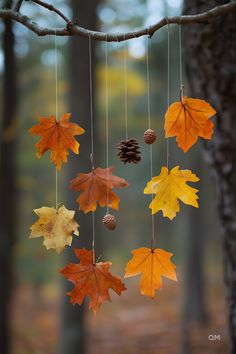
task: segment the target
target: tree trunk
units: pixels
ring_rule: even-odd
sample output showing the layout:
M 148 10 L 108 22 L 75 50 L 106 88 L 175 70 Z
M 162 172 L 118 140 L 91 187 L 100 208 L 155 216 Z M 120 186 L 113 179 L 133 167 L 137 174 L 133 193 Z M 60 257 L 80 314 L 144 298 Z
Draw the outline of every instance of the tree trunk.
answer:
M 187 212 L 188 217 L 185 223 L 185 247 L 184 251 L 185 257 L 183 277 L 184 288 L 183 289 L 183 303 L 181 325 L 181 343 L 180 354 L 188 354 L 192 353 L 191 344 L 191 324 L 196 323 L 202 326 L 207 322 L 208 316 L 206 305 L 205 287 L 204 268 L 203 264 L 204 262 L 204 243 L 207 239 L 207 231 L 205 224 L 204 210 L 201 209 L 189 208 Z M 201 176 L 203 174 L 202 161 L 199 149 L 196 147 L 188 166 L 193 171 L 199 171 Z M 205 189 L 205 180 L 201 179 L 201 188 Z
M 218 206 L 223 246 L 225 278 L 227 293 L 230 339 L 230 349 L 232 354 L 236 352 L 236 173 L 235 169 L 236 163 L 236 107 L 235 103 L 236 91 L 235 69 L 236 57 L 236 15 L 233 13 L 227 16 L 213 20 L 207 25 L 192 25 L 185 28 L 183 40 L 185 51 L 186 64 L 191 93 L 193 97 L 205 99 L 211 103 L 217 111 L 216 124 L 214 136 L 212 140 L 204 144 L 204 156 L 209 164 L 213 175 L 216 181 L 216 187 L 218 198 Z M 198 0 L 189 0 L 185 2 L 184 12 L 187 14 L 192 14 L 204 11 L 215 6 L 230 2 L 217 0 L 206 1 Z
M 5 19 L 4 22 L 3 42 L 4 62 L 3 87 L 3 106 L 1 122 L 0 169 L 0 247 L 0 278 L 0 353 L 8 354 L 10 350 L 9 325 L 10 314 L 9 308 L 10 298 L 12 287 L 12 269 L 13 261 L 11 255 L 12 249 L 15 241 L 16 209 L 16 165 L 15 161 L 16 147 L 16 127 L 15 116 L 17 103 L 16 90 L 16 60 L 14 52 L 14 43 L 13 22 L 9 19 Z
M 91 169 L 90 158 L 91 145 L 90 138 L 90 101 L 88 39 L 72 37 L 69 44 L 68 72 L 69 76 L 69 110 L 72 114 L 72 120 L 77 123 L 85 129 L 86 133 L 78 138 L 81 144 L 79 157 L 70 155 L 70 160 L 68 164 L 68 177 L 71 179 L 75 177 L 78 172 L 85 172 Z M 67 296 L 63 304 L 63 319 L 60 349 L 60 354 L 83 354 L 85 351 L 86 336 L 84 316 L 84 307 L 71 305 Z M 72 10 L 74 19 L 78 20 L 79 25 L 96 30 L 96 9 L 97 1 L 93 0 L 88 0 L 85 2 L 81 0 L 70 0 Z M 84 246 L 91 247 L 92 225 L 91 213 L 86 215 L 80 214 L 78 218 L 80 226 L 80 237 L 72 243 L 74 247 Z M 95 71 L 95 44 L 92 42 L 92 56 L 93 88 L 93 102 L 95 102 L 95 87 L 94 83 Z M 67 199 L 68 208 L 79 209 L 75 202 L 76 197 L 74 192 L 68 192 Z M 71 250 L 66 250 L 65 262 L 79 262 L 73 255 Z M 70 291 L 72 286 L 67 280 L 64 284 L 64 292 Z M 97 150 L 97 145 L 95 141 L 95 147 Z

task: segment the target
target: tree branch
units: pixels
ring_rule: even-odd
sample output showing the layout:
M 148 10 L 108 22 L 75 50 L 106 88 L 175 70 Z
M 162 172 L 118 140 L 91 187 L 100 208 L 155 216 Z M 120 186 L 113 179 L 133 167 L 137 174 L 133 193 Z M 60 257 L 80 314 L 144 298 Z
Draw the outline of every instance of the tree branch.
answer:
M 15 5 L 14 10 L 14 11 L 19 12 L 22 4 L 23 0 L 18 0 Z
M 54 12 L 62 18 L 66 23 L 70 23 L 71 21 L 59 10 L 52 5 L 44 2 L 45 1 L 37 0 L 30 0 L 33 2 L 49 10 L 50 11 Z
M 233 1 L 224 5 L 218 6 L 208 11 L 194 15 L 176 16 L 174 17 L 164 18 L 155 24 L 136 31 L 123 33 L 106 33 L 89 30 L 79 26 L 71 21 L 52 5 L 46 3 L 40 0 L 31 0 L 35 3 L 57 14 L 66 22 L 66 26 L 63 28 L 48 28 L 39 26 L 38 24 L 32 21 L 29 17 L 22 14 L 18 11 L 9 9 L 0 9 L 0 18 L 8 18 L 20 23 L 39 36 L 51 35 L 64 36 L 74 36 L 89 37 L 94 40 L 112 42 L 119 41 L 119 42 L 134 38 L 136 38 L 147 35 L 152 36 L 157 31 L 168 24 L 180 24 L 207 23 L 214 18 L 227 15 L 236 10 L 236 1 Z M 17 4 L 21 5 L 22 1 L 18 1 Z

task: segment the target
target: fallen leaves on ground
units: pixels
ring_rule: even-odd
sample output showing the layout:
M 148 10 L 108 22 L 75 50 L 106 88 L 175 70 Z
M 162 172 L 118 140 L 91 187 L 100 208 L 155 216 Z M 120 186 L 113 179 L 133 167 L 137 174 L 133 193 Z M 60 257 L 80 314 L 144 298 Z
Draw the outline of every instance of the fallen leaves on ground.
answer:
M 106 301 L 111 301 L 109 293 L 109 289 L 113 289 L 119 296 L 126 288 L 119 278 L 112 275 L 109 271 L 109 269 L 112 264 L 111 262 L 102 262 L 94 263 L 93 258 L 93 250 L 81 249 L 74 249 L 75 254 L 80 260 L 80 264 L 71 263 L 59 272 L 66 278 L 73 283 L 75 287 L 67 294 L 71 297 L 70 302 L 73 304 L 82 304 L 86 296 L 90 296 L 89 309 L 93 310 L 95 314 L 99 309 L 102 304 Z
M 42 207 L 38 209 L 34 209 L 35 214 L 40 218 L 31 226 L 31 229 L 30 239 L 41 237 L 44 237 L 43 245 L 48 249 L 55 249 L 59 254 L 67 245 L 70 246 L 72 242 L 72 233 L 78 236 L 79 235 L 78 230 L 79 225 L 77 223 L 74 219 L 75 211 L 66 209 L 64 204 L 57 209 L 50 207 Z
M 71 116 L 71 113 L 65 113 L 58 122 L 53 114 L 50 118 L 42 117 L 39 118 L 39 124 L 32 127 L 28 131 L 33 135 L 37 135 L 41 136 L 41 140 L 35 145 L 37 149 L 36 157 L 40 158 L 46 151 L 51 150 L 51 160 L 56 166 L 59 171 L 61 168 L 62 162 L 67 162 L 68 149 L 72 150 L 75 154 L 79 154 L 79 148 L 80 144 L 74 137 L 74 136 L 83 134 L 86 131 L 78 125 L 69 121 Z
M 214 124 L 210 119 L 216 112 L 214 108 L 212 108 L 210 104 L 203 100 L 190 98 L 184 96 L 182 101 L 176 102 L 171 105 L 168 109 L 165 116 L 165 138 L 176 136 L 176 141 L 178 142 L 178 146 L 186 153 L 196 142 L 199 136 L 205 139 L 211 139 L 213 132 L 213 128 Z
M 156 194 L 156 195 L 148 207 L 152 210 L 152 214 L 154 214 L 161 210 L 163 211 L 163 216 L 167 217 L 172 220 L 180 209 L 178 199 L 184 203 L 192 206 L 198 208 L 197 195 L 198 190 L 193 188 L 186 183 L 189 182 L 195 182 L 199 181 L 199 178 L 189 170 L 179 170 L 179 166 L 174 167 L 170 171 L 167 167 L 162 166 L 160 175 L 153 177 L 151 181 L 148 182 L 144 190 L 144 194 Z
M 120 209 L 119 208 L 119 204 L 120 198 L 111 190 L 114 188 L 123 188 L 129 185 L 125 179 L 118 177 L 113 175 L 114 167 L 110 167 L 105 169 L 99 167 L 88 173 L 79 173 L 76 178 L 72 179 L 70 186 L 72 190 L 81 192 L 80 196 L 77 198 L 77 202 L 79 205 L 81 210 L 87 213 L 91 211 L 95 211 L 97 207 L 97 203 L 102 207 L 107 206 L 116 210 Z
M 153 299 L 155 295 L 155 290 L 162 289 L 162 277 L 164 277 L 177 281 L 176 273 L 175 270 L 176 266 L 172 263 L 170 259 L 174 254 L 167 252 L 162 249 L 158 248 L 152 249 L 144 247 L 131 251 L 133 257 L 128 263 L 126 267 L 125 274 L 125 278 L 132 277 L 141 274 L 140 285 L 140 290 L 142 295 L 145 295 Z

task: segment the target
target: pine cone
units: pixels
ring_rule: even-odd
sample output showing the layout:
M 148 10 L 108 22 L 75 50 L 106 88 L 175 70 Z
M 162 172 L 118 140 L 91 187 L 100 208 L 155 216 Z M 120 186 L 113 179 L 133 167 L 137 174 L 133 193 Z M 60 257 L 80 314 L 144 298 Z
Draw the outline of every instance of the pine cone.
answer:
M 155 131 L 151 129 L 147 129 L 144 133 L 144 140 L 146 144 L 153 144 L 156 140 L 157 138 L 156 133 Z
M 128 163 L 132 163 L 131 162 L 136 164 L 140 162 L 141 158 L 141 153 L 139 149 L 139 144 L 137 140 L 135 139 L 130 139 L 126 140 L 121 140 L 117 147 L 118 151 L 117 155 L 118 155 L 119 158 L 125 165 L 128 161 Z
M 102 220 L 104 225 L 110 230 L 114 230 L 116 227 L 116 220 L 114 216 L 110 214 L 106 214 L 103 218 L 103 220 Z

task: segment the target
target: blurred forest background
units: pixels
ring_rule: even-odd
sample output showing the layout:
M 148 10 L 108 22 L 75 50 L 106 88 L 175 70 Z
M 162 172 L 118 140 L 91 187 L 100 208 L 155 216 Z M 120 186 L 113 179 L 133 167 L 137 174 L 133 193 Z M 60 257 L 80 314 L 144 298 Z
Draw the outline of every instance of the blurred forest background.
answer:
M 65 293 L 71 286 L 65 285 L 58 272 L 72 256 L 70 247 L 60 256 L 42 247 L 42 239 L 29 241 L 29 227 L 36 219 L 32 209 L 55 204 L 55 170 L 49 159 L 49 153 L 40 160 L 35 158 L 35 139 L 27 133 L 28 129 L 37 122 L 38 116 L 49 116 L 55 113 L 55 57 L 53 36 L 39 38 L 18 23 L 13 25 L 0 23 L 1 44 L 0 53 L 1 96 L 0 107 L 2 128 L 7 107 L 15 108 L 8 129 L 2 129 L 1 138 L 11 144 L 11 150 L 2 150 L 1 169 L 11 163 L 11 173 L 6 179 L 12 178 L 12 185 L 16 189 L 1 191 L 8 214 L 8 221 L 0 216 L 0 223 L 7 224 L 14 234 L 12 243 L 6 247 L 11 248 L 11 255 L 6 259 L 4 251 L 0 253 L 4 259 L 1 269 L 1 292 L 7 287 L 13 290 L 1 299 L 6 302 L 10 299 L 9 313 L 10 348 L 0 354 L 84 354 L 119 354 L 156 354 L 227 353 L 227 337 L 221 247 L 216 209 L 214 186 L 201 152 L 201 141 L 185 156 L 178 148 L 173 138 L 170 143 L 171 164 L 191 169 L 200 177 L 199 187 L 200 209 L 195 209 L 181 205 L 181 211 L 172 222 L 160 215 L 155 216 L 157 244 L 162 248 L 174 253 L 173 261 L 177 266 L 178 283 L 165 280 L 163 290 L 157 293 L 154 300 L 141 296 L 138 289 L 139 277 L 125 281 L 128 289 L 121 297 L 112 294 L 112 303 L 105 303 L 96 317 L 85 308 L 73 307 Z M 151 197 L 143 194 L 143 189 L 150 177 L 149 147 L 143 143 L 143 132 L 148 128 L 147 111 L 146 38 L 128 40 L 127 75 L 128 107 L 128 135 L 137 139 L 141 142 L 142 161 L 139 165 L 123 166 L 116 157 L 116 145 L 125 135 L 124 78 L 124 43 L 108 43 L 109 145 L 109 164 L 115 166 L 115 173 L 130 182 L 130 188 L 117 192 L 121 198 L 120 210 L 116 215 L 118 226 L 114 232 L 110 232 L 103 227 L 101 220 L 106 210 L 96 211 L 96 240 L 97 254 L 102 254 L 102 260 L 111 260 L 113 273 L 122 277 L 125 265 L 130 258 L 130 251 L 134 248 L 149 245 L 151 234 L 150 212 L 148 206 Z M 87 172 L 89 168 L 90 140 L 90 116 L 88 39 L 58 37 L 58 71 L 59 113 L 72 112 L 72 120 L 86 129 L 86 134 L 80 137 L 81 155 L 74 157 L 70 154 L 69 163 L 63 166 L 62 172 L 59 176 L 59 202 L 64 202 L 68 209 L 76 208 L 75 202 L 76 194 L 68 190 L 69 181 L 79 172 Z M 80 24 L 88 28 L 112 32 L 121 32 L 149 25 L 165 16 L 178 15 L 182 12 L 182 1 L 126 0 L 86 1 L 67 1 L 57 0 L 56 5 L 71 18 L 78 18 Z M 167 28 L 163 28 L 149 40 L 150 51 L 149 56 L 151 107 L 151 125 L 158 135 L 158 141 L 153 147 L 154 174 L 159 174 L 160 167 L 166 163 L 166 143 L 163 130 L 164 116 L 167 106 Z M 105 43 L 93 43 L 93 76 L 95 119 L 95 164 L 106 167 L 105 100 Z M 179 99 L 179 59 L 178 26 L 172 25 L 170 29 L 170 97 L 171 103 Z M 42 25 L 63 26 L 59 19 L 31 2 L 25 1 L 21 10 Z M 92 237 L 92 222 L 90 214 L 85 216 L 77 211 L 77 219 L 81 225 L 80 236 L 72 245 L 78 247 L 90 246 Z M 8 74 L 14 74 L 17 79 L 15 91 L 6 99 L 9 82 L 3 81 L 7 69 L 3 58 L 10 53 L 12 59 Z M 221 341 L 209 341 L 210 334 L 220 335 Z M 10 48 L 12 43 L 14 47 L 14 54 Z M 12 283 L 11 278 L 11 266 L 13 270 Z

